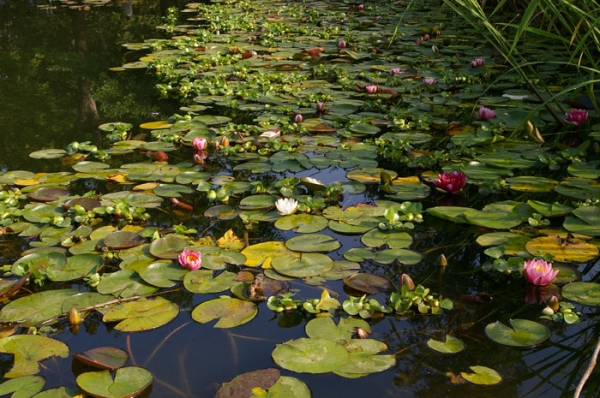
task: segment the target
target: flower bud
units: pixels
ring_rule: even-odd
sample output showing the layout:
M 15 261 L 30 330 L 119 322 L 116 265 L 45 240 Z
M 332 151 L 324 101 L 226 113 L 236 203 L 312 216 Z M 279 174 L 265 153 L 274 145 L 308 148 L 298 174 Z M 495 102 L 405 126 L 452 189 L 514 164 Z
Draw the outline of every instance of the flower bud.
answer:
M 402 286 L 406 286 L 407 289 L 411 291 L 415 289 L 415 285 L 412 279 L 409 275 L 405 274 L 403 274 L 401 275 L 400 284 Z
M 76 308 L 71 308 L 69 312 L 69 317 L 68 315 L 69 323 L 72 325 L 77 325 L 82 322 L 81 316 L 79 312 Z

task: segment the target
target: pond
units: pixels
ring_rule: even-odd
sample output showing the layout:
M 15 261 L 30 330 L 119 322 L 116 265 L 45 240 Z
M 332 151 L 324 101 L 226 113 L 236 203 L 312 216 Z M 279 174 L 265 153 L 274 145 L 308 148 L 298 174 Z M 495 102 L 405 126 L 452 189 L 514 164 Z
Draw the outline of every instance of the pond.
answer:
M 597 115 L 582 92 L 564 92 L 547 108 L 525 78 L 447 4 L 439 1 L 307 2 L 245 1 L 189 2 L 53 2 L 38 4 L 8 1 L 0 3 L 0 122 L 3 132 L 0 174 L 0 240 L 1 279 L 0 394 L 43 397 L 73 397 L 84 392 L 93 396 L 218 397 L 433 396 L 570 397 L 584 374 L 600 332 L 597 322 L 600 177 Z M 521 50 L 530 58 L 549 61 L 534 67 L 537 87 L 549 86 L 541 99 L 577 84 L 581 78 L 571 67 L 550 63 L 566 54 L 547 54 L 547 43 L 531 41 Z M 594 370 L 581 396 L 599 396 L 599 370 Z

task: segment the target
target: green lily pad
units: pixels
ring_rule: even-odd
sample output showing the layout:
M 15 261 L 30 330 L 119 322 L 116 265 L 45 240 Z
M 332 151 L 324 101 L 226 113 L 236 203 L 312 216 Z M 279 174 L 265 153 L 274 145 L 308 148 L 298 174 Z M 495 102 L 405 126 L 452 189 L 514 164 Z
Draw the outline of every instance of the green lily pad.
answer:
M 235 219 L 240 215 L 240 211 L 237 207 L 233 207 L 228 205 L 218 205 L 209 208 L 205 211 L 204 216 L 207 217 L 217 218 L 220 220 L 231 220 Z
M 154 188 L 153 192 L 157 195 L 163 197 L 176 198 L 181 197 L 182 194 L 190 194 L 194 192 L 194 189 L 190 187 L 185 185 L 169 184 L 160 184 Z
M 413 265 L 418 263 L 422 260 L 422 255 L 416 252 L 404 249 L 388 249 L 377 252 L 374 260 L 378 263 L 383 264 L 389 264 L 393 262 L 393 261 L 397 261 L 402 264 L 409 265 Z
M 0 384 L 0 395 L 4 396 L 13 393 L 10 398 L 30 398 L 42 390 L 46 382 L 44 378 L 40 376 L 23 376 L 8 380 Z
M 214 326 L 216 328 L 231 328 L 239 326 L 248 322 L 254 318 L 258 312 L 258 308 L 253 302 L 226 297 L 219 298 L 207 301 L 195 307 L 191 315 L 194 320 L 202 324 L 207 323 L 216 319 L 218 320 Z
M 572 177 L 574 178 L 567 178 L 560 182 L 554 189 L 557 192 L 563 195 L 581 200 L 591 199 L 589 200 L 600 199 L 600 184 L 594 180 L 590 179 Z
M 101 256 L 94 254 L 80 254 L 68 257 L 66 265 L 60 267 L 56 265 L 49 268 L 46 272 L 47 275 L 50 280 L 61 282 L 74 280 L 82 278 L 94 270 L 96 270 L 103 265 L 104 260 Z
M 326 228 L 328 222 L 326 218 L 321 216 L 312 215 L 301 213 L 303 214 L 295 214 L 282 217 L 275 222 L 275 227 L 282 230 L 294 230 L 299 233 L 312 233 L 320 231 Z
M 22 276 L 30 272 L 39 279 L 42 276 L 46 276 L 47 271 L 52 268 L 61 270 L 67 263 L 67 259 L 64 254 L 56 252 L 49 252 L 47 253 L 35 253 L 29 254 L 16 261 L 12 266 L 11 270 L 15 275 Z
M 152 383 L 153 377 L 149 371 L 140 367 L 131 366 L 118 369 L 117 370 L 113 381 L 110 371 L 106 370 L 95 372 L 88 372 L 78 375 L 76 381 L 78 386 L 87 393 L 95 397 L 102 398 L 124 398 L 137 396 Z
M 39 361 L 55 356 L 65 358 L 69 355 L 69 350 L 66 344 L 60 341 L 44 336 L 23 334 L 6 337 L 0 339 L 0 352 L 10 354 L 14 354 L 14 364 L 10 371 L 3 376 L 9 378 L 13 378 L 35 374 L 39 372 Z
M 380 341 L 372 339 L 352 339 L 345 347 L 348 352 L 348 361 L 334 371 L 337 374 L 344 376 L 347 374 L 355 374 L 364 375 L 383 371 L 393 367 L 396 363 L 395 355 L 376 355 L 379 353 L 388 349 L 387 345 Z
M 270 208 L 274 206 L 277 199 L 274 195 L 254 195 L 252 196 L 248 196 L 241 200 L 239 205 L 240 209 L 245 210 L 255 210 L 266 209 Z
M 19 298 L 9 303 L 0 310 L 0 322 L 15 322 L 24 327 L 29 327 L 34 326 L 58 315 L 63 313 L 62 308 L 62 303 L 68 298 L 77 293 L 77 291 L 68 289 L 62 290 L 50 290 L 33 294 Z
M 272 268 L 279 273 L 285 275 L 298 278 L 302 278 L 316 276 L 329 271 L 333 268 L 334 264 L 332 259 L 327 255 L 320 253 L 303 253 L 301 257 L 291 256 L 279 256 L 273 259 L 271 263 Z
M 189 271 L 173 261 L 167 260 L 163 260 L 150 263 L 149 265 L 142 267 L 138 270 L 139 276 L 147 283 L 154 286 L 162 288 L 167 288 L 175 286 L 177 282 L 183 280 L 185 276 Z
M 340 280 L 350 276 L 360 271 L 361 267 L 359 263 L 354 261 L 340 260 L 334 262 L 333 268 L 328 271 L 321 273 L 320 276 L 328 280 Z
M 341 317 L 337 326 L 331 317 L 318 317 L 310 320 L 306 325 L 305 330 L 309 338 L 322 338 L 330 340 L 342 345 L 348 343 L 356 332 L 356 328 L 360 328 L 367 332 L 371 331 L 370 325 L 363 319 L 352 317 L 342 318 Z
M 202 254 L 202 267 L 211 270 L 223 270 L 229 265 L 242 265 L 246 260 L 246 256 L 239 252 L 232 250 L 225 250 L 227 249 L 211 246 L 193 246 L 188 248 L 195 251 L 200 251 Z
M 474 384 L 481 385 L 491 385 L 501 383 L 502 379 L 501 375 L 493 369 L 487 367 L 481 366 L 471 366 L 470 368 L 474 373 L 461 372 L 461 376 L 466 380 Z
M 600 175 L 600 170 L 598 167 L 600 161 L 597 160 L 593 161 L 574 161 L 568 166 L 567 171 L 572 175 L 576 177 L 591 179 L 597 179 Z
M 359 262 L 367 260 L 371 260 L 375 258 L 376 254 L 371 250 L 363 248 L 352 248 L 345 252 L 343 256 L 346 260 Z
M 62 387 L 51 388 L 53 389 L 46 390 L 35 395 L 35 398 L 76 398 L 80 397 L 83 391 L 77 387 L 68 387 L 60 386 Z
M 487 325 L 485 329 L 485 333 L 489 338 L 497 343 L 504 345 L 518 347 L 532 347 L 540 344 L 550 337 L 550 330 L 545 326 L 539 323 L 524 319 L 510 319 L 511 328 L 498 321 Z
M 593 306 L 600 306 L 600 284 L 592 282 L 575 282 L 564 285 L 561 292 L 564 298 L 581 304 Z
M 399 231 L 389 230 L 383 231 L 377 228 L 369 231 L 362 236 L 361 242 L 367 246 L 375 248 L 380 247 L 386 244 L 393 249 L 404 248 L 409 247 L 412 243 L 412 237 L 408 233 Z
M 45 149 L 41 150 L 35 151 L 29 154 L 29 157 L 36 159 L 56 159 L 64 156 L 68 153 L 63 149 Z
M 507 229 L 512 228 L 522 223 L 521 217 L 518 213 L 514 212 L 509 213 L 492 209 L 482 210 L 469 209 L 462 214 L 470 224 L 492 229 Z
M 109 274 L 103 275 L 100 282 L 97 287 L 97 292 L 104 294 L 111 294 L 117 297 L 131 297 L 137 295 L 144 295 L 151 294 L 158 290 L 158 288 L 145 283 L 133 269 L 125 269 Z
M 179 314 L 179 307 L 174 303 L 159 296 L 153 299 L 126 302 L 116 307 L 112 307 L 103 315 L 103 322 L 116 322 L 120 321 L 115 327 L 116 330 L 127 332 L 134 332 L 154 329 L 167 324 Z
M 87 307 L 100 305 L 105 303 L 114 301 L 114 297 L 110 295 L 105 295 L 95 292 L 89 291 L 87 292 L 83 292 L 77 293 L 69 297 L 62 302 L 61 309 L 62 313 L 68 313 L 72 307 L 73 308 L 80 310 Z
M 531 207 L 538 213 L 546 217 L 561 217 L 566 215 L 570 213 L 573 209 L 572 207 L 560 204 L 556 202 L 554 203 L 548 203 L 537 201 L 532 200 L 528 200 L 527 204 Z
M 430 339 L 427 341 L 427 345 L 432 349 L 438 352 L 448 354 L 453 353 L 457 353 L 465 349 L 464 342 L 456 337 L 450 335 L 446 335 L 446 341 L 441 341 Z
M 538 176 L 519 176 L 517 177 L 507 178 L 506 181 L 510 189 L 521 192 L 551 192 L 558 183 L 558 181 Z
M 519 253 L 526 253 L 526 244 L 530 239 L 529 237 L 509 232 L 494 232 L 481 235 L 476 239 L 476 242 L 483 247 L 494 246 L 498 246 L 502 247 L 503 253 L 507 255 L 515 255 Z
M 217 293 L 225 291 L 229 289 L 233 286 L 236 275 L 235 273 L 227 271 L 219 273 L 215 276 L 213 271 L 200 269 L 189 272 L 186 274 L 183 282 L 186 289 L 191 292 L 200 294 Z
M 572 213 L 575 217 L 566 216 L 563 227 L 571 232 L 591 236 L 600 236 L 600 208 L 596 206 L 586 206 L 584 207 L 580 207 L 572 211 Z
M 360 182 L 365 184 L 372 183 L 370 184 L 380 183 L 381 177 L 381 172 L 386 172 L 393 179 L 397 178 L 397 173 L 393 171 L 379 168 L 364 168 L 350 171 L 346 175 L 348 179 Z
M 361 123 L 356 123 L 349 126 L 349 130 L 353 133 L 359 135 L 374 135 L 380 132 L 380 129 L 376 126 L 371 124 Z
M 74 170 L 81 173 L 95 173 L 110 167 L 108 164 L 100 162 L 86 161 L 76 163 L 73 167 Z
M 167 236 L 154 240 L 150 245 L 149 249 L 151 254 L 156 257 L 163 259 L 169 259 L 173 260 L 178 258 L 178 256 L 189 244 L 182 238 L 178 237 L 174 235 L 167 235 Z
M 310 390 L 306 384 L 296 378 L 285 376 L 280 376 L 280 371 L 277 369 L 263 369 L 250 372 L 237 376 L 229 382 L 223 383 L 216 394 L 216 398 L 238 398 L 256 396 L 275 398 L 285 398 L 289 397 L 302 398 L 311 398 Z
M 301 235 L 288 239 L 285 243 L 286 247 L 291 250 L 307 253 L 314 252 L 328 252 L 336 250 L 341 246 L 341 243 L 331 236 L 322 234 L 311 234 L 307 235 Z
M 272 354 L 274 361 L 280 366 L 285 369 L 297 372 L 308 373 L 325 373 L 334 371 L 342 366 L 348 361 L 349 355 L 345 348 L 331 340 L 323 338 L 301 338 L 296 340 L 291 340 L 277 345 Z
M 121 349 L 113 347 L 98 347 L 86 351 L 82 353 L 73 354 L 74 358 L 89 366 L 113 371 L 125 365 L 128 358 L 127 352 Z

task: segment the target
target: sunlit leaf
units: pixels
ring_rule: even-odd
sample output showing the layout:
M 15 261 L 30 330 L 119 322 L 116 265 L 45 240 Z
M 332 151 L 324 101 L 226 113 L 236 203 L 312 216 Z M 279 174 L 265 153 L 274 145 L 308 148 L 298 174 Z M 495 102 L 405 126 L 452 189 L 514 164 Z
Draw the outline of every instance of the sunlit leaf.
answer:
M 14 354 L 14 364 L 10 371 L 4 375 L 4 377 L 11 378 L 36 374 L 40 371 L 38 362 L 56 355 L 65 358 L 69 355 L 69 350 L 66 344 L 62 342 L 48 337 L 37 335 L 24 335 L 14 335 L 0 339 L 0 352 L 5 353 Z

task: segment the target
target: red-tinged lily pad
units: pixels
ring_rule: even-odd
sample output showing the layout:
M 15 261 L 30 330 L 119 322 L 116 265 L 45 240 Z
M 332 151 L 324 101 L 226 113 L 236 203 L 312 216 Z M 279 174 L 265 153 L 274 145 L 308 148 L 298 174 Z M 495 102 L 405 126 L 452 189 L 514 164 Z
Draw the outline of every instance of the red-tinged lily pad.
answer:
M 78 206 L 82 207 L 85 211 L 91 211 L 96 208 L 101 206 L 101 202 L 98 199 L 85 197 L 80 197 L 82 198 L 77 198 L 71 199 L 67 201 L 63 204 L 63 208 L 68 209 L 73 207 Z
M 167 235 L 167 236 L 154 240 L 150 245 L 149 252 L 154 256 L 163 259 L 169 259 L 173 260 L 178 258 L 178 256 L 189 244 L 182 238 L 178 237 L 174 235 Z
M 223 383 L 216 394 L 216 398 L 244 398 L 254 396 L 260 396 L 276 398 L 285 398 L 289 397 L 302 398 L 310 398 L 311 394 L 310 390 L 306 384 L 295 378 L 287 376 L 280 376 L 280 371 L 277 369 L 265 369 L 246 373 L 238 376 L 229 382 Z
M 40 202 L 50 202 L 56 200 L 60 197 L 65 197 L 70 195 L 70 192 L 67 190 L 62 188 L 48 187 L 44 187 L 36 190 L 28 194 L 31 199 Z
M 194 320 L 203 324 L 207 323 L 216 319 L 218 320 L 214 326 L 216 328 L 231 328 L 239 326 L 248 322 L 254 318 L 258 312 L 258 307 L 253 302 L 226 297 L 222 297 L 216 299 L 210 300 L 203 303 L 194 308 L 191 315 Z
M 157 328 L 167 324 L 179 314 L 179 307 L 174 303 L 159 296 L 153 299 L 127 302 L 117 307 L 112 307 L 103 315 L 103 322 L 115 322 L 120 321 L 115 327 L 116 330 L 127 332 L 133 332 L 149 330 Z
M 13 393 L 10 398 L 28 398 L 33 396 L 42 390 L 46 382 L 44 378 L 40 376 L 23 376 L 12 379 L 10 379 L 0 384 L 0 396 L 4 396 Z
M 487 325 L 485 329 L 486 335 L 495 342 L 503 345 L 517 347 L 532 347 L 540 344 L 550 337 L 550 330 L 545 326 L 536 322 L 524 319 L 511 319 L 510 323 L 512 327 L 507 326 L 499 321 Z
M 101 369 L 105 369 L 113 371 L 125 365 L 128 358 L 127 352 L 121 349 L 113 347 L 100 347 L 88 350 L 82 353 L 73 354 L 73 357 L 87 365 L 90 366 Z
M 97 398 L 125 398 L 134 397 L 141 394 L 152 382 L 153 378 L 152 374 L 146 369 L 139 367 L 130 366 L 121 368 L 117 370 L 113 379 L 110 372 L 106 370 L 95 372 L 88 372 L 80 374 L 76 380 L 78 386 L 87 393 Z
M 471 366 L 470 368 L 474 373 L 461 372 L 461 376 L 466 380 L 471 383 L 479 385 L 491 385 L 501 383 L 502 379 L 501 375 L 493 369 L 487 367 L 481 366 Z
M 428 347 L 438 352 L 446 354 L 450 354 L 457 353 L 464 350 L 465 346 L 463 341 L 455 337 L 450 335 L 446 335 L 446 340 L 442 341 L 431 339 L 430 338 L 427 342 Z
M 104 245 L 110 250 L 121 250 L 131 248 L 139 245 L 147 241 L 142 237 L 136 233 L 128 231 L 116 231 L 104 237 L 103 241 Z
M 358 291 L 363 292 L 369 294 L 376 294 L 390 289 L 391 285 L 390 281 L 386 278 L 377 275 L 365 273 L 357 273 L 343 279 L 344 284 Z
M 0 278 L 0 297 L 4 297 L 11 294 L 11 293 L 15 292 L 24 284 L 28 277 L 27 273 L 26 275 L 20 277 L 14 278 Z
M 39 361 L 55 356 L 65 358 L 69 355 L 69 350 L 66 344 L 60 341 L 47 337 L 39 335 L 31 335 L 24 334 L 20 335 L 14 335 L 0 339 L 0 352 L 14 355 L 14 364 L 10 371 L 3 376 L 7 378 L 12 378 L 36 374 L 39 372 Z
M 574 282 L 563 286 L 561 293 L 564 298 L 585 305 L 596 306 L 600 306 L 600 284 L 592 282 Z

